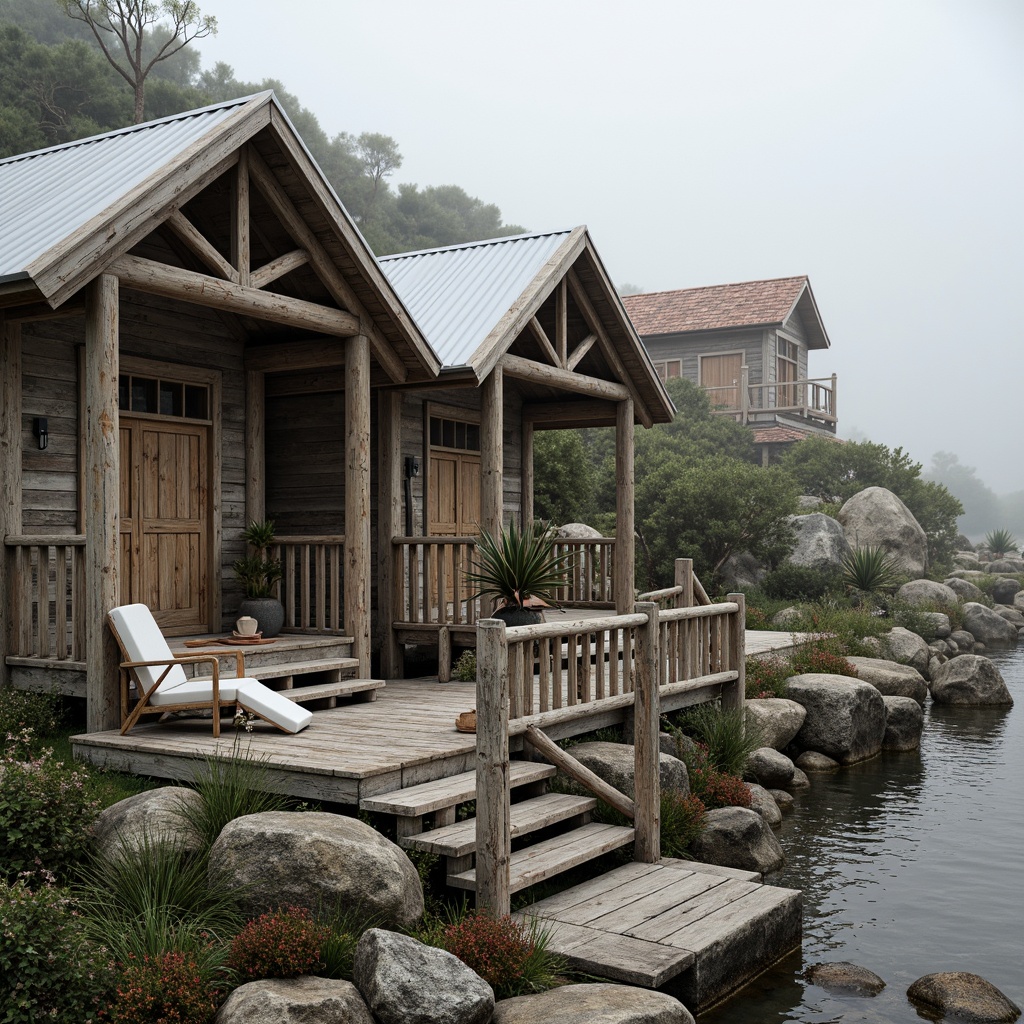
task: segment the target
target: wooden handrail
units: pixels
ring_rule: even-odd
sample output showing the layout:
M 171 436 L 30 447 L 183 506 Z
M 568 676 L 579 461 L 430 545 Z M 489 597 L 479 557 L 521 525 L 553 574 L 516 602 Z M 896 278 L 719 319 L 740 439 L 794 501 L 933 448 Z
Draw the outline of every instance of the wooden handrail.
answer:
M 75 535 L 7 535 L 4 539 L 4 545 L 8 547 L 36 547 L 51 546 L 80 547 L 84 546 L 86 540 L 85 535 L 77 534 Z

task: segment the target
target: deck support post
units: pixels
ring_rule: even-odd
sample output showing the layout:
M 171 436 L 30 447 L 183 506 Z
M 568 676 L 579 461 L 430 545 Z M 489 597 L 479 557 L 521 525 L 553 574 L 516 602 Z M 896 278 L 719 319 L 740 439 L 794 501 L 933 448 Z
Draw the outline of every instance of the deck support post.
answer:
M 534 494 L 535 486 L 534 463 L 534 423 L 524 419 L 522 427 L 522 506 L 523 526 L 533 521 L 534 515 Z
M 722 709 L 743 713 L 745 698 L 745 595 L 741 593 L 727 594 L 727 601 L 738 604 L 738 611 L 728 616 L 728 650 L 729 668 L 737 672 L 737 679 L 733 682 L 723 685 L 721 697 Z
M 403 533 L 402 520 L 401 392 L 384 390 L 380 393 L 378 404 L 379 437 L 378 442 L 378 615 L 375 623 L 380 639 L 381 673 L 386 680 L 402 676 L 402 649 L 396 638 L 393 623 L 401 618 L 401 610 L 395 607 L 400 598 L 400 580 L 396 564 L 396 549 L 392 541 Z
M 634 404 L 631 398 L 618 403 L 616 407 L 616 451 L 615 462 L 616 484 L 616 541 L 614 557 L 614 599 L 617 614 L 629 614 L 633 609 L 635 588 L 635 516 L 634 493 Z
M 86 286 L 85 356 L 85 569 L 86 577 L 85 639 L 87 674 L 87 731 L 93 732 L 119 728 L 119 655 L 116 641 L 107 626 L 107 613 L 118 604 L 120 563 L 119 508 L 120 487 L 118 386 L 119 382 L 119 288 L 117 278 L 104 274 Z
M 639 862 L 657 863 L 660 859 L 660 763 L 659 726 L 660 722 L 659 637 L 658 605 L 654 602 L 639 602 L 635 607 L 636 613 L 647 615 L 647 623 L 634 629 L 636 671 L 634 717 L 634 824 L 635 832 L 634 859 Z
M 481 531 L 497 537 L 503 525 L 503 406 L 504 402 L 503 369 L 499 363 L 481 384 Z
M 695 602 L 694 596 L 693 573 L 693 560 L 688 558 L 677 558 L 675 562 L 675 572 L 674 585 L 683 589 L 677 600 L 677 607 L 693 607 Z
M 0 311 L 0 479 L 3 483 L 0 499 L 0 690 L 10 683 L 10 673 L 6 661 L 12 637 L 13 597 L 10 575 L 10 560 L 4 541 L 5 536 L 22 534 L 22 390 L 21 329 L 19 323 L 6 321 Z
M 477 651 L 478 665 L 476 691 L 477 724 L 476 745 L 476 777 L 477 791 L 476 814 L 476 899 L 477 909 L 497 919 L 510 912 L 510 866 L 511 856 L 508 722 L 509 718 L 509 674 L 504 622 L 496 619 L 482 619 L 477 624 Z
M 353 655 L 359 662 L 360 677 L 369 677 L 371 652 L 370 635 L 371 572 L 370 463 L 370 344 L 366 334 L 358 334 L 346 340 L 344 401 L 346 429 L 345 487 L 345 563 L 344 588 L 345 632 L 353 637 Z

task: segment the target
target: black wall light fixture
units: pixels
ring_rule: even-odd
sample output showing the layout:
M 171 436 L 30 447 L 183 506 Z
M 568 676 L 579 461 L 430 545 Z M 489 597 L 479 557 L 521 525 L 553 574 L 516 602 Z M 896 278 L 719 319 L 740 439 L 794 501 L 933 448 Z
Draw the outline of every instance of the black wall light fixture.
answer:
M 406 456 L 404 460 L 405 529 L 407 537 L 413 535 L 413 510 L 411 480 L 419 475 L 420 469 L 420 462 L 417 456 Z
M 36 417 L 33 421 L 33 436 L 37 438 L 38 446 L 39 450 L 45 450 L 48 446 L 49 437 L 48 436 L 48 420 L 44 417 Z

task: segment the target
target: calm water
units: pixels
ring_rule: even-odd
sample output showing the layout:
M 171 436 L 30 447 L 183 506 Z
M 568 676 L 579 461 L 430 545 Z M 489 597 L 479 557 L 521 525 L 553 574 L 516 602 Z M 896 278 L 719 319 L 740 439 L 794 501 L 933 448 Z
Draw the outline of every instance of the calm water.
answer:
M 784 870 L 769 881 L 804 891 L 803 950 L 752 984 L 730 1002 L 701 1017 L 700 1024 L 748 1024 L 778 1021 L 920 1023 L 921 1018 L 906 998 L 906 989 L 918 976 L 939 971 L 971 971 L 985 977 L 1024 1007 L 1024 643 L 1013 651 L 991 652 L 1017 704 L 1010 710 L 927 707 L 921 751 L 887 755 L 829 776 L 812 776 L 812 789 L 797 799 L 797 810 L 785 820 L 779 835 L 789 860 Z M 852 961 L 879 974 L 888 987 L 875 998 L 836 997 L 800 978 L 805 965 L 836 960 Z

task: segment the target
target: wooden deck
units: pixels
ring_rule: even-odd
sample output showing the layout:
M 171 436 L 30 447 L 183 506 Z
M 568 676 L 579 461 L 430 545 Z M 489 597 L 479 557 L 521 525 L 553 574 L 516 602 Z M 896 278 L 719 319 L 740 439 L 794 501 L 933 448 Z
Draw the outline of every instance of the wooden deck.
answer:
M 550 931 L 550 950 L 566 958 L 572 969 L 630 984 L 673 991 L 695 1014 L 735 990 L 801 943 L 801 892 L 762 884 L 756 873 L 666 858 L 657 864 L 630 863 L 527 907 L 516 915 L 519 919 L 535 919 Z

